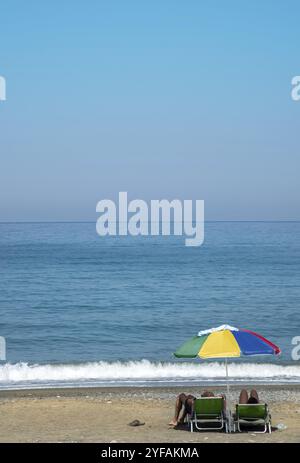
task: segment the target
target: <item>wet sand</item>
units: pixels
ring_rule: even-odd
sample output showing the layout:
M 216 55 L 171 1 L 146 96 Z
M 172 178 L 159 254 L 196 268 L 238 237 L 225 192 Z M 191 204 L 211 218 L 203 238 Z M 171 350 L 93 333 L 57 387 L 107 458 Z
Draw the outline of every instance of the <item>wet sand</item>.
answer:
M 169 427 L 168 422 L 173 417 L 175 396 L 183 391 L 183 387 L 159 388 L 82 388 L 6 391 L 0 391 L 0 442 L 120 442 L 154 442 L 158 443 L 171 442 L 179 443 L 208 442 L 300 442 L 300 386 L 268 386 L 260 385 L 256 387 L 262 400 L 268 403 L 272 416 L 272 423 L 275 428 L 279 422 L 288 427 L 281 431 L 275 429 L 271 434 L 259 434 L 252 431 L 227 435 L 216 431 L 190 433 L 186 427 L 175 429 Z M 230 394 L 230 403 L 235 404 L 238 398 L 240 387 L 232 387 Z M 184 391 L 198 396 L 203 389 L 192 387 Z M 132 427 L 127 424 L 136 419 L 146 423 L 142 426 Z M 224 388 L 213 387 L 209 388 L 217 393 L 224 392 Z

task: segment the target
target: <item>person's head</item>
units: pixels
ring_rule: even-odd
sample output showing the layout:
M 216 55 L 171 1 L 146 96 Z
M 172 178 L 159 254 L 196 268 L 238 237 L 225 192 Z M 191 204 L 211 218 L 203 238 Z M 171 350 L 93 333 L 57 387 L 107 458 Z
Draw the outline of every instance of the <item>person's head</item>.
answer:
M 248 404 L 258 404 L 258 402 L 257 398 L 256 398 L 252 396 L 248 399 Z
M 209 391 L 210 390 L 205 390 L 201 395 L 201 397 L 205 398 L 206 397 L 214 397 L 214 396 L 213 392 Z

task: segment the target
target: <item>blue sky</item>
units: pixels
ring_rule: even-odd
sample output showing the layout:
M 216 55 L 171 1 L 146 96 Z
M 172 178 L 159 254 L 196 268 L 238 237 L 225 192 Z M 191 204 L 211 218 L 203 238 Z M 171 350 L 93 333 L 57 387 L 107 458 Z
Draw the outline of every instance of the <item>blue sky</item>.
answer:
M 205 199 L 207 220 L 300 220 L 299 144 L 300 104 L 290 98 L 292 77 L 300 74 L 299 29 L 300 7 L 297 1 L 148 1 L 49 1 L 1 1 L 0 56 L 0 74 L 7 80 L 7 102 L 0 102 L 0 220 L 96 220 L 96 202 L 105 198 L 116 199 L 119 191 L 128 191 L 130 199 Z

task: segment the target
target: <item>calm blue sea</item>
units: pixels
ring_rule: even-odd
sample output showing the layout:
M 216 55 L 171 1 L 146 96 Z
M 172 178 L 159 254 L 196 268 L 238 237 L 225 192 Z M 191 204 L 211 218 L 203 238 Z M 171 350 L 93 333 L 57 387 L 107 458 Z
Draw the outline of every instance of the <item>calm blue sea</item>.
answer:
M 184 247 L 184 237 L 100 237 L 96 234 L 95 223 L 0 223 L 0 335 L 7 339 L 7 362 L 0 362 L 0 388 L 59 385 L 116 384 L 154 384 L 201 381 L 221 381 L 225 378 L 223 365 L 216 362 L 190 361 L 178 361 L 171 355 L 181 343 L 201 330 L 226 323 L 259 332 L 280 346 L 283 352 L 280 358 L 265 357 L 245 358 L 230 362 L 230 375 L 232 380 L 277 381 L 300 381 L 300 364 L 291 359 L 292 338 L 300 335 L 300 222 L 211 222 L 205 224 L 205 242 L 200 248 Z

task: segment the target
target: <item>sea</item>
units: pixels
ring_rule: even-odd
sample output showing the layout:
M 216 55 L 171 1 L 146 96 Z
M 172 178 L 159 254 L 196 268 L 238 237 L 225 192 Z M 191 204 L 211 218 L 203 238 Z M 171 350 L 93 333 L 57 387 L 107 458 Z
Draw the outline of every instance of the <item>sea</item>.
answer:
M 283 353 L 279 356 L 242 357 L 228 361 L 230 383 L 300 383 L 300 362 L 295 355 L 300 339 L 300 222 L 205 222 L 205 241 L 201 247 L 185 247 L 184 237 L 177 236 L 99 237 L 94 222 L 52 223 L 0 223 L 0 336 L 6 341 L 6 360 L 0 361 L 0 389 L 97 386 L 154 386 L 223 384 L 225 380 L 224 360 L 176 359 L 172 353 L 186 340 L 201 330 L 225 324 L 258 332 L 279 346 Z

